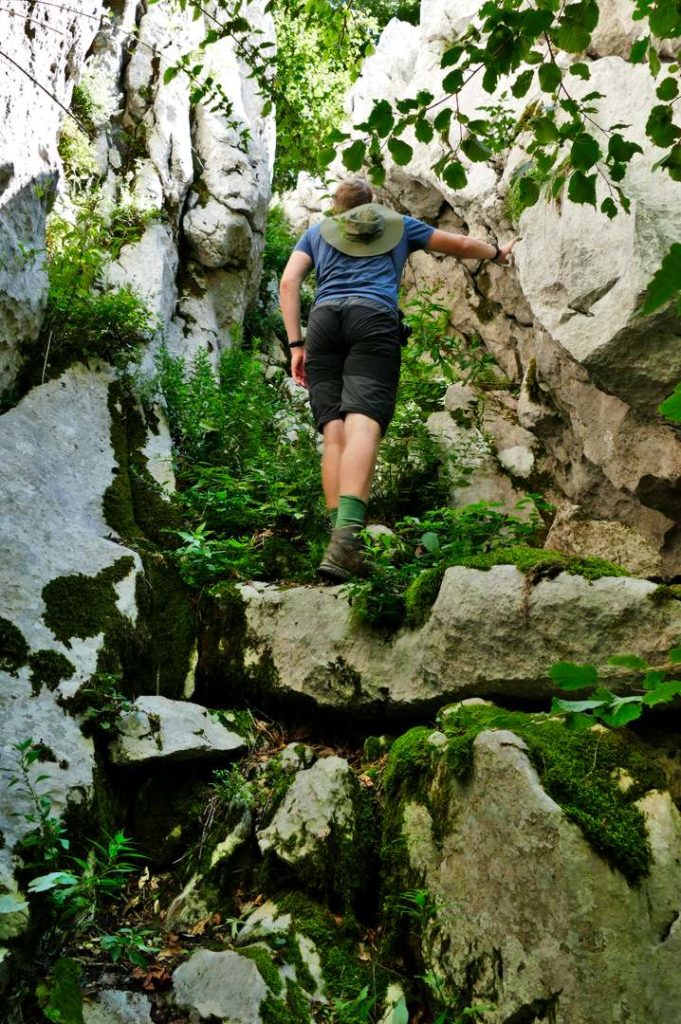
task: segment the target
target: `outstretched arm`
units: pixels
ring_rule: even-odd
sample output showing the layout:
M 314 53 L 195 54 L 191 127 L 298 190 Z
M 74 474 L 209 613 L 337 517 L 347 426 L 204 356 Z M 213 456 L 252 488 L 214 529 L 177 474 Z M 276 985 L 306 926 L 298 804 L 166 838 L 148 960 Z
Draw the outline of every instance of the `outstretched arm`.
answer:
M 280 305 L 289 343 L 300 340 L 302 335 L 300 308 L 300 291 L 303 280 L 313 267 L 313 261 L 306 253 L 299 251 L 294 251 L 291 255 L 282 275 L 279 292 L 280 300 Z M 304 368 L 305 358 L 305 351 L 303 347 L 296 347 L 291 352 L 291 371 L 293 379 L 299 384 L 306 387 L 307 381 Z
M 466 236 L 438 230 L 434 230 L 426 246 L 426 250 L 457 256 L 464 259 L 493 259 L 496 251 L 495 245 Z M 513 239 L 504 246 L 499 247 L 499 254 L 495 262 L 501 264 L 508 264 L 511 251 L 517 239 Z

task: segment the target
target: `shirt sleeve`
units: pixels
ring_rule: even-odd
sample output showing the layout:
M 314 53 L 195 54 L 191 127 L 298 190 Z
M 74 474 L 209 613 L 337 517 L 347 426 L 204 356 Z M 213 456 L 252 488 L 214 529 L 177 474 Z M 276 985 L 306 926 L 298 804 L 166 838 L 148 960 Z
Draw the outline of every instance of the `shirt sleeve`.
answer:
M 300 251 L 306 254 L 314 261 L 314 259 L 310 237 L 310 229 L 308 229 L 301 237 L 296 244 L 293 251 Z
M 415 218 L 406 215 L 404 218 L 406 234 L 410 253 L 420 249 L 425 249 L 427 244 L 435 230 L 433 226 L 427 224 Z

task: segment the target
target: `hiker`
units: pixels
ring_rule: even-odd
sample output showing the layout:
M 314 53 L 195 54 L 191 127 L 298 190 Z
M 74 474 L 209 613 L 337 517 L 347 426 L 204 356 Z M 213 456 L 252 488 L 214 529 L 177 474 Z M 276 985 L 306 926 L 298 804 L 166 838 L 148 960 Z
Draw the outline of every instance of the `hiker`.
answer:
M 439 230 L 423 222 L 374 203 L 371 186 L 362 177 L 344 180 L 334 192 L 332 216 L 307 230 L 295 246 L 280 282 L 280 303 L 288 339 L 293 380 L 309 389 L 312 411 L 318 430 L 323 434 L 322 483 L 332 527 L 331 539 L 317 573 L 330 582 L 341 582 L 364 573 L 362 532 L 379 444 L 394 414 L 401 359 L 398 290 L 403 268 L 410 253 L 420 249 L 471 259 L 484 259 L 507 265 L 514 241 L 501 247 L 465 236 Z M 304 277 L 315 268 L 317 290 L 303 341 L 300 314 L 300 290 Z

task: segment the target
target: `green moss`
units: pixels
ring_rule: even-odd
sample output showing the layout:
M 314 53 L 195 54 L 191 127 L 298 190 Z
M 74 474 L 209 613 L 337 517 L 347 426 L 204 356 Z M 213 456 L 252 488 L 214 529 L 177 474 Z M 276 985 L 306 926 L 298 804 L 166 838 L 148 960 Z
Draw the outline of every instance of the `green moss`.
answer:
M 217 585 L 202 594 L 199 606 L 199 661 L 196 674 L 197 684 L 197 699 L 211 706 L 223 706 L 227 698 L 242 702 L 246 696 L 251 705 L 260 700 L 267 700 L 278 687 L 278 675 L 268 650 L 261 651 L 257 660 L 248 656 L 252 653 L 252 639 L 248 632 L 245 601 L 234 584 L 226 582 Z
M 681 601 L 681 584 L 663 585 L 658 586 L 650 596 L 652 600 L 661 602 L 669 600 L 677 600 Z
M 661 766 L 651 759 L 633 735 L 622 730 L 574 732 L 566 729 L 562 722 L 519 712 L 508 712 L 492 706 L 459 707 L 453 713 L 442 715 L 443 729 L 449 740 L 445 753 L 448 770 L 459 779 L 466 779 L 473 765 L 473 742 L 478 734 L 487 729 L 509 729 L 522 738 L 527 745 L 529 758 L 537 771 L 545 790 L 560 806 L 568 819 L 578 824 L 591 846 L 613 866 L 619 869 L 631 884 L 635 884 L 648 874 L 652 858 L 644 817 L 633 803 L 652 788 L 664 788 L 665 782 Z M 634 780 L 625 793 L 616 779 L 621 768 Z
M 136 399 L 124 385 L 117 381 L 109 390 L 108 402 L 111 419 L 111 442 L 118 469 L 115 479 L 105 492 L 103 499 L 103 511 L 106 522 L 126 541 L 146 544 L 150 541 L 160 548 L 176 548 L 180 543 L 174 532 L 182 527 L 182 520 L 178 509 L 166 496 L 149 472 L 147 458 L 142 452 L 147 440 L 147 425 Z M 148 429 L 155 429 L 153 418 Z
M 276 899 L 277 905 L 282 912 L 291 914 L 295 931 L 306 935 L 314 942 L 320 957 L 327 998 L 347 999 L 356 996 L 364 986 L 373 984 L 373 968 L 359 959 L 359 934 L 354 917 L 348 916 L 339 920 L 331 915 L 324 907 L 298 892 L 281 893 Z
M 260 943 L 238 949 L 239 954 L 255 962 L 259 972 L 271 992 L 276 996 L 283 991 L 283 983 L 278 969 L 274 962 L 273 954 L 266 945 Z
M 42 595 L 45 604 L 44 621 L 56 637 L 68 646 L 72 637 L 85 638 L 96 636 L 100 632 L 107 632 L 123 618 L 116 605 L 117 598 L 115 584 L 125 579 L 134 568 L 135 564 L 131 556 L 123 556 L 94 576 L 76 574 L 59 577 L 51 581 L 43 588 Z
M 61 653 L 53 650 L 45 649 L 31 654 L 28 659 L 31 670 L 30 680 L 34 695 L 38 694 L 44 685 L 48 690 L 54 691 L 62 680 L 71 678 L 75 672 L 75 666 Z
M 18 670 L 27 662 L 29 648 L 23 635 L 16 625 L 6 618 L 0 618 L 0 669 L 16 676 Z
M 555 576 L 562 572 L 581 576 L 591 581 L 606 577 L 616 577 L 631 576 L 629 572 L 617 564 L 593 556 L 583 557 L 574 556 L 546 549 L 540 549 L 519 545 L 508 548 L 500 548 L 486 553 L 465 558 L 456 563 L 467 567 L 485 570 L 497 565 L 511 564 L 530 576 L 533 582 Z
M 445 570 L 443 566 L 438 566 L 423 571 L 409 586 L 405 593 L 405 620 L 407 625 L 412 628 L 417 628 L 424 624 L 428 617 L 439 592 Z
M 363 750 L 363 761 L 369 763 L 377 761 L 390 750 L 393 741 L 391 737 L 384 735 L 379 736 L 370 736 L 365 739 Z
M 427 741 L 434 729 L 418 725 L 394 741 L 384 774 L 384 787 L 388 798 L 394 796 L 401 787 L 406 785 L 410 789 L 419 784 L 425 771 L 432 766 L 434 747 Z

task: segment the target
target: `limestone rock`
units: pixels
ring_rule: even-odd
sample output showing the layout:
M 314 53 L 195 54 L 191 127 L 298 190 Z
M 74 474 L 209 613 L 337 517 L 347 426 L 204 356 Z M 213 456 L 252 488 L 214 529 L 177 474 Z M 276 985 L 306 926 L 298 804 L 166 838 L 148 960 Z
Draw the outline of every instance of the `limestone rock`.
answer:
M 177 297 L 176 276 L 179 264 L 175 240 L 169 225 L 153 222 L 146 227 L 140 241 L 124 246 L 117 260 L 108 266 L 106 276 L 108 284 L 115 287 L 128 286 L 141 297 L 160 325 L 166 330 L 174 313 Z
M 149 999 L 145 994 L 112 989 L 100 991 L 94 1002 L 85 1002 L 83 1009 L 84 1024 L 152 1024 L 152 1019 L 150 1014 L 151 1006 Z
M 649 1024 L 667 1024 L 670 1009 L 681 997 L 681 980 L 674 966 L 681 951 L 681 930 L 677 927 L 681 862 L 681 817 L 666 793 L 650 792 L 641 802 L 653 855 L 651 875 L 634 888 L 594 852 L 581 832 L 545 792 L 527 756 L 524 742 L 509 731 L 482 732 L 475 741 L 473 770 L 465 783 L 443 776 L 437 784 L 446 788 L 438 802 L 437 841 L 433 821 L 424 804 L 411 802 L 405 810 L 403 828 L 411 870 L 428 891 L 437 909 L 434 921 L 425 928 L 424 950 L 426 962 L 449 990 L 460 991 L 464 985 L 471 1003 L 493 1004 L 484 1019 L 495 1024 L 540 1014 L 560 1024 L 599 1024 L 603 1021 L 645 1021 Z
M 662 572 L 662 557 L 637 530 L 622 523 L 584 518 L 577 507 L 569 506 L 559 511 L 547 536 L 545 546 L 550 549 L 581 556 L 594 556 L 607 559 L 638 575 L 658 577 Z
M 57 702 L 61 692 L 71 693 L 95 672 L 103 635 L 70 638 L 68 643 L 58 640 L 45 622 L 46 606 L 42 591 L 52 580 L 76 574 L 91 578 L 127 557 L 131 569 L 115 587 L 117 609 L 133 624 L 136 619 L 135 582 L 142 565 L 137 554 L 116 541 L 103 516 L 102 500 L 118 469 L 111 444 L 111 417 L 108 405 L 111 375 L 75 367 L 61 377 L 31 391 L 22 402 L 3 416 L 0 437 L 0 586 L 3 596 L 3 615 L 22 633 L 28 653 L 49 652 L 50 657 L 58 655 L 74 674 L 60 683 L 58 678 L 32 692 L 30 665 L 19 665 L 13 674 L 1 672 L 0 711 L 4 725 L 0 756 L 3 765 L 15 764 L 13 744 L 31 738 L 51 751 L 50 761 L 32 766 L 32 777 L 47 773 L 54 814 L 62 813 L 69 798 L 78 803 L 89 795 L 92 783 L 93 743 L 82 735 L 77 720 L 64 712 Z M 11 809 L 6 800 L 0 801 L 0 824 L 5 840 L 0 856 L 0 872 L 10 868 L 12 847 L 29 826 L 21 816 L 23 799 L 16 795 Z M 10 809 L 20 816 L 9 817 Z
M 333 756 L 318 760 L 313 767 L 299 772 L 269 825 L 258 832 L 258 841 L 261 852 L 273 851 L 284 862 L 295 867 L 310 869 L 313 865 L 322 866 L 329 853 L 329 842 L 333 840 L 336 849 L 341 842 L 352 842 L 355 825 L 354 804 L 353 799 L 357 784 L 351 769 L 345 760 L 339 757 Z
M 17 65 L 6 60 L 0 62 L 0 122 L 12 128 L 0 134 L 0 392 L 13 386 L 20 363 L 18 347 L 35 343 L 45 306 L 47 279 L 44 266 L 45 218 L 54 194 L 59 164 L 57 137 L 63 114 L 60 104 L 67 106 L 85 56 L 97 31 L 102 8 L 101 0 L 83 0 L 83 4 L 17 8 L 3 15 L 3 47 Z M 44 87 L 41 91 L 34 86 L 36 80 Z
M 213 719 L 205 708 L 188 702 L 172 700 L 161 696 L 146 696 L 137 698 L 131 710 L 122 714 L 116 727 L 117 735 L 110 745 L 109 754 L 113 763 L 121 765 L 144 763 L 151 761 L 181 761 L 208 758 L 218 758 L 227 754 L 233 755 L 245 749 L 245 742 L 241 736 L 228 730 Z
M 186 213 L 183 224 L 185 236 L 188 240 L 191 254 L 198 262 L 207 267 L 219 267 L 228 265 L 247 266 L 252 258 L 253 240 L 253 233 L 246 217 L 242 214 L 229 212 L 216 200 L 211 199 L 205 206 L 197 205 Z
M 500 503 L 500 510 L 510 514 L 519 514 L 517 503 L 527 496 L 515 487 L 510 477 L 503 472 L 488 440 L 478 428 L 462 426 L 447 412 L 437 412 L 430 415 L 427 422 L 429 432 L 442 448 L 446 459 L 450 462 L 453 480 L 449 500 L 450 506 L 457 508 L 483 501 Z M 527 464 L 517 454 L 506 449 L 506 464 L 512 467 L 518 464 L 522 471 Z M 529 462 L 528 472 L 532 469 L 533 462 Z M 520 514 L 527 515 L 527 511 L 520 510 Z
M 176 969 L 173 975 L 173 987 L 174 999 L 179 1007 L 196 1012 L 201 1019 L 217 1017 L 232 1024 L 261 1024 L 260 1008 L 268 993 L 268 989 L 254 962 L 233 951 L 216 952 L 202 948 Z
M 614 653 L 638 653 L 652 664 L 662 662 L 681 634 L 681 602 L 651 600 L 657 586 L 647 581 L 624 577 L 598 579 L 593 582 L 567 572 L 532 586 L 515 566 L 497 566 L 487 571 L 456 567 L 447 570 L 429 619 L 419 630 L 403 629 L 390 638 L 351 625 L 349 605 L 342 588 L 295 587 L 281 590 L 273 586 L 241 587 L 249 640 L 243 670 L 257 681 L 260 670 L 267 672 L 267 686 L 283 698 L 313 701 L 317 706 L 355 714 L 380 715 L 412 709 L 430 710 L 441 700 L 498 694 L 511 698 L 543 698 L 554 692 L 548 676 L 550 666 L 559 659 L 601 665 L 610 687 L 617 688 L 627 683 L 606 661 Z M 218 631 L 203 638 L 204 659 L 198 670 L 214 701 L 228 698 L 235 662 L 229 636 Z M 207 661 L 207 648 L 219 643 L 221 651 Z M 239 675 L 239 693 L 247 685 Z M 211 628 L 218 630 L 219 616 Z

